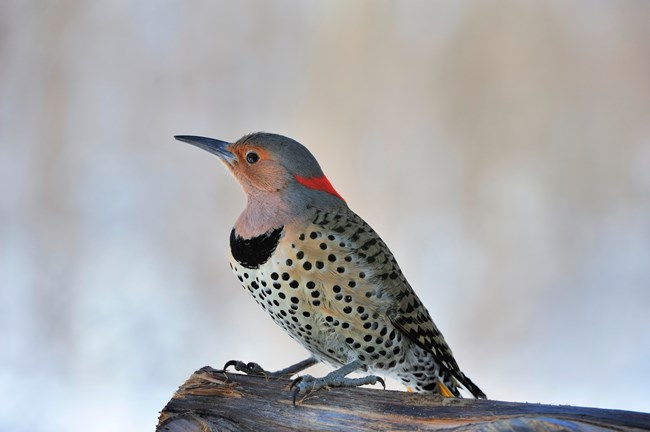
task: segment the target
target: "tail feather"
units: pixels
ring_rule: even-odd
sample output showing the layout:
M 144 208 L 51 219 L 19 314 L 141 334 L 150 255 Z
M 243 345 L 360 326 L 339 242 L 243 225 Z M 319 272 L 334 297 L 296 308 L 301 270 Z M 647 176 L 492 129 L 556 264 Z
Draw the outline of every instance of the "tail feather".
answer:
M 474 398 L 479 399 L 486 399 L 487 397 L 484 392 L 467 377 L 463 372 L 459 371 L 455 371 L 454 376 L 458 381 L 464 387 L 471 393 Z

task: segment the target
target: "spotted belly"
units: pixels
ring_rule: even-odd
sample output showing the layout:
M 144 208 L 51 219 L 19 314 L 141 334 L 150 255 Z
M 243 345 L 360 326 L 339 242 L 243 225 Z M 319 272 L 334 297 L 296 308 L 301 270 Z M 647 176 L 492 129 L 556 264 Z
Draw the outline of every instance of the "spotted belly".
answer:
M 369 371 L 398 378 L 405 382 L 411 379 L 400 372 L 411 364 L 409 350 L 410 342 L 391 324 L 385 313 L 385 301 L 377 275 L 364 272 L 361 261 L 351 251 L 349 236 L 344 233 L 332 233 L 312 224 L 300 230 L 285 230 L 279 235 L 272 232 L 264 235 L 265 247 L 271 251 L 262 263 L 242 259 L 242 245 L 231 243 L 231 267 L 243 286 L 276 323 L 317 358 L 334 366 L 340 366 L 359 359 Z M 268 247 L 269 236 L 277 236 L 277 243 L 272 247 Z M 249 247 L 255 243 L 247 239 Z
M 231 261 L 231 267 L 244 287 L 273 320 L 278 325 L 282 328 L 292 337 L 320 360 L 338 366 L 347 363 L 349 354 L 331 327 L 324 325 L 324 318 L 319 312 L 319 307 L 322 303 L 319 291 L 315 289 L 310 290 L 302 280 L 279 266 L 275 263 L 269 263 L 257 269 L 249 269 L 242 267 L 235 261 Z
M 339 325 L 333 318 L 324 316 L 321 309 L 326 301 L 322 291 L 322 286 L 317 277 L 312 278 L 306 277 L 304 267 L 296 256 L 295 243 L 287 248 L 284 243 L 288 236 L 282 227 L 252 239 L 244 240 L 238 237 L 233 229 L 231 236 L 231 250 L 230 265 L 242 285 L 269 316 L 293 338 L 320 360 L 336 366 L 347 363 L 350 358 L 350 350 L 336 333 L 334 324 Z M 286 252 L 293 249 L 293 255 Z

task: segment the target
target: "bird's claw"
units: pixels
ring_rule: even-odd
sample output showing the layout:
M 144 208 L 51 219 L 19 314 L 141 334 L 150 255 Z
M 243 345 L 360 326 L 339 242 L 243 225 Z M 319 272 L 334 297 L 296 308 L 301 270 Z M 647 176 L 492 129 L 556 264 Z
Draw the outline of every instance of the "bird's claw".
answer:
M 248 375 L 266 375 L 267 373 L 258 363 L 252 362 L 247 363 L 237 360 L 230 360 L 224 365 L 223 370 L 226 371 L 228 367 L 233 366 L 236 371 L 242 372 Z
M 305 377 L 310 376 L 308 375 L 302 375 L 304 376 L 300 376 L 293 380 L 289 388 L 290 390 L 294 388 L 292 387 L 298 386 L 299 383 L 303 381 Z
M 306 385 L 310 382 L 314 382 L 315 378 L 310 375 L 304 375 L 298 377 L 291 382 L 289 389 L 292 390 L 293 388 L 292 402 L 294 407 L 296 406 L 296 402 L 298 395 L 302 393 L 306 393 L 307 390 Z

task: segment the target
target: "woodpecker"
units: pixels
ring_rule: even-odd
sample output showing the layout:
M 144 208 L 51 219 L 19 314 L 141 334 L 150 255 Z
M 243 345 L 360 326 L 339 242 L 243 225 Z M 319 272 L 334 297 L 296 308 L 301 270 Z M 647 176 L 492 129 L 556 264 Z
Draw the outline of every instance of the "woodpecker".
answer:
M 414 392 L 429 392 L 446 397 L 462 397 L 458 388 L 463 387 L 476 398 L 486 398 L 485 394 L 461 371 L 448 345 L 424 306 L 404 276 L 390 250 L 376 232 L 350 208 L 325 175 L 317 161 L 307 148 L 296 141 L 281 135 L 260 132 L 245 136 L 233 143 L 203 137 L 182 135 L 174 137 L 218 156 L 240 184 L 247 196 L 247 205 L 236 221 L 230 235 L 230 266 L 244 288 L 277 324 L 312 354 L 310 358 L 276 373 L 293 375 L 318 362 L 325 362 L 337 369 L 320 379 L 304 374 L 292 383 L 294 406 L 297 396 L 328 387 L 345 387 L 380 383 L 385 386 L 379 375 L 394 377 Z M 226 365 L 248 373 L 264 373 L 257 363 L 230 361 Z M 354 370 L 371 373 L 361 378 L 346 377 Z

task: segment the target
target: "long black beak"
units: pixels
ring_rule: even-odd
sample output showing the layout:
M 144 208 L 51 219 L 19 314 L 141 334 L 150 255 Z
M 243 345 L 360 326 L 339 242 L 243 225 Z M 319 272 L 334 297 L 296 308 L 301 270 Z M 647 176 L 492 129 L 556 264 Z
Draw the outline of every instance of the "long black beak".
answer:
M 236 160 L 236 156 L 228 150 L 230 143 L 215 139 L 205 137 L 182 135 L 176 135 L 174 138 L 180 141 L 188 143 L 216 155 L 228 164 L 232 164 Z

